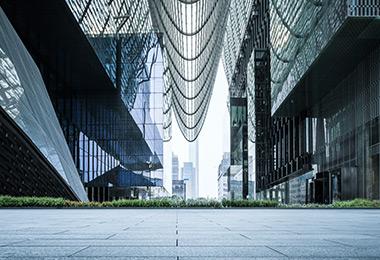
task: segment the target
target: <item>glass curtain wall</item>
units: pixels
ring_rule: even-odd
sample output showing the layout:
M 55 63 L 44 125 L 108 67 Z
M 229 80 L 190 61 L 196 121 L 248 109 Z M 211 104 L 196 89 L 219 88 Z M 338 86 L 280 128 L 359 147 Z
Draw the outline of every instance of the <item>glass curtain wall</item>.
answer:
M 352 70 L 345 72 L 344 77 L 330 88 L 326 95 L 308 107 L 304 114 L 291 115 L 276 122 L 277 131 L 274 136 L 275 176 L 283 176 L 288 169 L 298 164 L 305 158 L 312 169 L 303 169 L 303 175 L 292 179 L 263 192 L 264 197 L 276 197 L 285 202 L 312 202 L 329 203 L 336 200 L 345 200 L 361 197 L 366 198 L 379 199 L 379 154 L 377 149 L 379 137 L 378 119 L 379 113 L 379 45 L 360 60 L 356 60 Z M 272 113 L 273 115 L 299 83 L 308 70 L 329 44 L 335 41 L 334 37 L 348 19 L 360 17 L 364 20 L 368 18 L 378 17 L 380 13 L 379 3 L 372 1 L 296 1 L 292 2 L 277 0 L 273 0 L 270 7 L 271 23 L 270 39 L 271 55 Z M 346 36 L 345 42 L 356 40 Z M 330 78 L 338 75 L 329 75 Z

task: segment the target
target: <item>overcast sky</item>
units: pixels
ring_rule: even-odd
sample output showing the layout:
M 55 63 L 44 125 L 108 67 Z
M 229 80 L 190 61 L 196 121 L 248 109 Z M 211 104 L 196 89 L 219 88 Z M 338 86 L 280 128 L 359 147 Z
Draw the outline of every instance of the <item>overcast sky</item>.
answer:
M 223 152 L 229 152 L 229 116 L 227 104 L 228 96 L 228 85 L 222 64 L 220 61 L 213 92 L 205 123 L 198 138 L 199 138 L 199 163 L 200 167 L 199 176 L 199 195 L 202 197 L 217 197 L 217 178 L 219 162 L 222 160 Z M 183 137 L 174 118 L 173 119 L 172 139 L 169 144 L 165 144 L 165 152 L 164 156 L 170 156 L 170 149 L 179 156 L 180 167 L 182 167 L 184 162 L 188 160 L 188 143 Z

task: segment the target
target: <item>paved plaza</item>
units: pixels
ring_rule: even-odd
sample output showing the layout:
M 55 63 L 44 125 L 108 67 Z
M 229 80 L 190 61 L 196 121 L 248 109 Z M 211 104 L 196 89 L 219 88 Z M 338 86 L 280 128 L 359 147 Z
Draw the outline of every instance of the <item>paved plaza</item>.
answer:
M 218 259 L 380 259 L 380 210 L 325 210 L 247 209 L 223 209 L 217 210 L 205 209 L 52 209 L 1 209 L 0 214 L 0 259 L 29 259 L 33 258 L 50 259 Z

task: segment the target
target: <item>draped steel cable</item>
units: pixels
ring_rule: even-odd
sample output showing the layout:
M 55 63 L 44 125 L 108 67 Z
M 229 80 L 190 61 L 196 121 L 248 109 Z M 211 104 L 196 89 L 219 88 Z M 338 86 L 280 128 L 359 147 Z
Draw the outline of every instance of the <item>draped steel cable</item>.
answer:
M 174 111 L 179 127 L 185 138 L 189 141 L 195 140 L 199 134 L 205 119 L 211 96 L 216 75 L 224 35 L 224 31 L 230 0 L 162 0 L 149 0 L 153 24 L 157 30 L 163 33 L 164 57 L 165 69 L 165 100 L 164 109 L 165 114 L 164 127 L 168 133 L 164 136 L 170 138 L 171 112 Z

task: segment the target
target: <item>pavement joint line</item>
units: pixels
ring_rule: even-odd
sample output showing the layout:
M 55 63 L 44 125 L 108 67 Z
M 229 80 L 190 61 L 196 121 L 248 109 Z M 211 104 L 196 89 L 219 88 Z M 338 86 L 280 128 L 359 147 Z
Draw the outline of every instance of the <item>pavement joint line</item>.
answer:
M 11 242 L 12 243 L 1 245 L 7 247 L 8 246 L 12 246 L 16 245 L 16 247 L 18 243 L 20 243 L 25 242 L 30 240 L 31 239 L 27 239 L 19 241 Z
M 79 226 L 75 228 L 81 228 L 90 227 L 90 225 L 85 225 L 83 226 Z
M 269 248 L 269 249 L 274 251 L 279 254 L 281 254 L 281 255 L 286 257 L 289 258 L 289 256 L 273 248 L 269 246 L 264 246 L 268 248 Z
M 114 234 L 113 234 L 107 237 L 106 240 L 107 240 L 117 235 L 117 233 L 116 233 Z
M 63 230 L 65 231 L 56 232 L 58 233 L 53 233 L 53 235 L 63 234 L 64 233 L 70 231 L 68 230 Z
M 263 227 L 265 227 L 269 229 L 273 229 L 274 228 L 268 225 L 263 225 Z
M 176 211 L 176 246 L 177 248 L 179 244 L 178 237 L 179 237 L 178 234 L 178 211 Z M 176 259 L 179 260 L 179 256 L 177 255 Z
M 353 247 L 353 246 L 348 244 L 337 241 L 330 239 L 323 239 L 323 240 L 334 243 L 344 246 L 349 247 Z
M 240 233 L 239 234 L 239 235 L 249 240 L 253 240 L 251 238 L 247 236 Z
M 89 246 L 91 245 L 89 245 L 85 247 L 79 250 L 78 250 L 75 252 L 69 255 L 68 257 L 70 257 L 74 256 L 74 255 L 79 253 L 91 247 Z
M 359 235 L 363 235 L 368 236 L 371 238 L 375 238 L 378 239 L 379 237 L 379 235 L 375 234 L 369 234 L 359 233 Z

